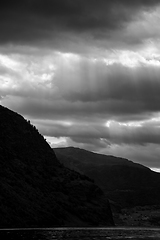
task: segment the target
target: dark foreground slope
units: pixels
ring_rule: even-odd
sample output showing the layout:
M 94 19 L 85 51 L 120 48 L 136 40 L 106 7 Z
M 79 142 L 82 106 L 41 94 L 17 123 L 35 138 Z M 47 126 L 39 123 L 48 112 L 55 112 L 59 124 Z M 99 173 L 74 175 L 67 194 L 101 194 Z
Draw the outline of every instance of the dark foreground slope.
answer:
M 143 206 L 146 205 L 156 205 L 160 203 L 160 174 L 152 171 L 148 168 L 144 166 L 125 159 L 112 156 L 108 156 L 94 153 L 81 149 L 70 147 L 66 148 L 54 149 L 58 159 L 66 166 L 71 169 L 74 169 L 94 179 L 96 184 L 97 184 L 105 191 L 108 196 L 110 200 L 116 201 L 118 203 L 123 207 L 131 207 L 139 205 Z
M 31 124 L 18 114 L 4 107 L 0 106 L 0 227 L 42 227 L 65 226 L 82 226 L 103 225 L 108 226 L 113 224 L 112 216 L 109 204 L 102 191 L 89 178 L 74 171 L 68 169 L 62 166 L 57 159 L 53 151 L 43 137 Z

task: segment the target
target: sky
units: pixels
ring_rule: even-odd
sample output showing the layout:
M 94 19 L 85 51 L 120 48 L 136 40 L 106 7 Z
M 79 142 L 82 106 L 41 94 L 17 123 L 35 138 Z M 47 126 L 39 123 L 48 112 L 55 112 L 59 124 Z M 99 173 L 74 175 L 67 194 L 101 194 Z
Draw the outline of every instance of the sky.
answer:
M 0 5 L 0 104 L 9 108 L 19 113 L 32 122 L 45 137 L 52 147 L 62 147 L 73 146 L 100 153 L 124 157 L 149 167 L 160 172 L 160 23 L 160 0 L 154 0 L 33 0 L 1 0 Z

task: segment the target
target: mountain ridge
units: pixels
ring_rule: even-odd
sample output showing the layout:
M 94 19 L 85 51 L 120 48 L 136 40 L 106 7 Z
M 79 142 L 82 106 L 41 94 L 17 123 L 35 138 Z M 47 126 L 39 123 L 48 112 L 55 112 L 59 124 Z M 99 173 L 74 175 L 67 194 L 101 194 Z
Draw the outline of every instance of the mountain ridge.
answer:
M 109 202 L 103 192 L 98 186 L 94 184 L 92 180 L 84 175 L 64 167 L 62 165 L 57 158 L 54 152 L 44 138 L 31 123 L 20 115 L 0 105 L 0 216 L 0 228 L 29 227 L 40 227 L 83 226 L 113 226 L 114 224 L 110 207 Z
M 94 180 L 97 185 L 101 187 L 106 194 L 110 200 L 115 201 L 123 207 L 133 207 L 139 205 L 154 205 L 159 204 L 160 198 L 160 174 L 152 171 L 151 169 L 140 164 L 129 161 L 125 159 L 112 156 L 103 155 L 91 152 L 81 149 L 69 147 L 70 148 L 54 148 L 57 158 L 67 167 L 75 170 L 81 173 L 86 175 Z
M 66 154 L 67 152 L 67 156 L 71 155 L 69 154 L 70 152 L 72 157 L 72 150 L 76 153 L 77 150 L 78 155 L 76 155 L 75 160 L 77 160 L 79 159 L 82 161 L 87 161 L 93 164 L 95 163 L 95 160 L 97 164 L 99 160 L 101 161 L 100 165 L 112 165 L 117 164 L 115 165 L 120 165 L 125 163 L 126 164 L 132 164 L 144 168 L 149 168 L 143 165 L 130 160 L 126 158 L 114 156 L 115 155 L 108 155 L 94 152 L 84 149 L 72 146 L 68 147 L 52 148 L 56 151 L 60 152 L 59 150 L 65 151 Z M 87 159 L 87 154 L 94 156 L 100 157 L 98 159 L 94 159 L 94 162 L 92 158 L 91 162 L 90 159 Z M 81 154 L 80 155 L 80 152 L 83 153 L 82 155 L 85 156 L 85 159 L 81 159 L 80 158 Z

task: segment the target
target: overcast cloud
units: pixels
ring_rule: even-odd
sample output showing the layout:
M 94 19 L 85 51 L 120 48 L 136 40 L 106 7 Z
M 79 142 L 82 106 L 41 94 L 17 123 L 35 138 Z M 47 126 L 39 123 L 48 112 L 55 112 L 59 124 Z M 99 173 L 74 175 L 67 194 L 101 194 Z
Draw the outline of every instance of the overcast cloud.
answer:
M 159 0 L 137 0 L 132 1 L 124 0 L 47 0 L 35 0 L 13 1 L 7 0 L 0 3 L 0 103 L 18 112 L 30 120 L 54 147 L 71 145 L 102 153 L 125 157 L 150 167 L 160 168 L 160 152 L 159 148 L 160 140 L 160 40 L 160 5 Z

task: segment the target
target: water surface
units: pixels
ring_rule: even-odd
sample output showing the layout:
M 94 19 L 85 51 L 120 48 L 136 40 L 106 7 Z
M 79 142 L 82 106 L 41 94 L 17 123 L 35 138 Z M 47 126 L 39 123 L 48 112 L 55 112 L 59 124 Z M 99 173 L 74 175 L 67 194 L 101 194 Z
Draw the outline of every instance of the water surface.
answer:
M 130 239 L 134 240 L 143 239 L 147 240 L 151 239 L 156 240 L 160 240 L 160 228 L 106 228 L 55 228 L 51 229 L 10 229 L 0 230 L 0 240 L 63 240 L 61 239 L 70 240 L 93 240 L 122 239 Z

